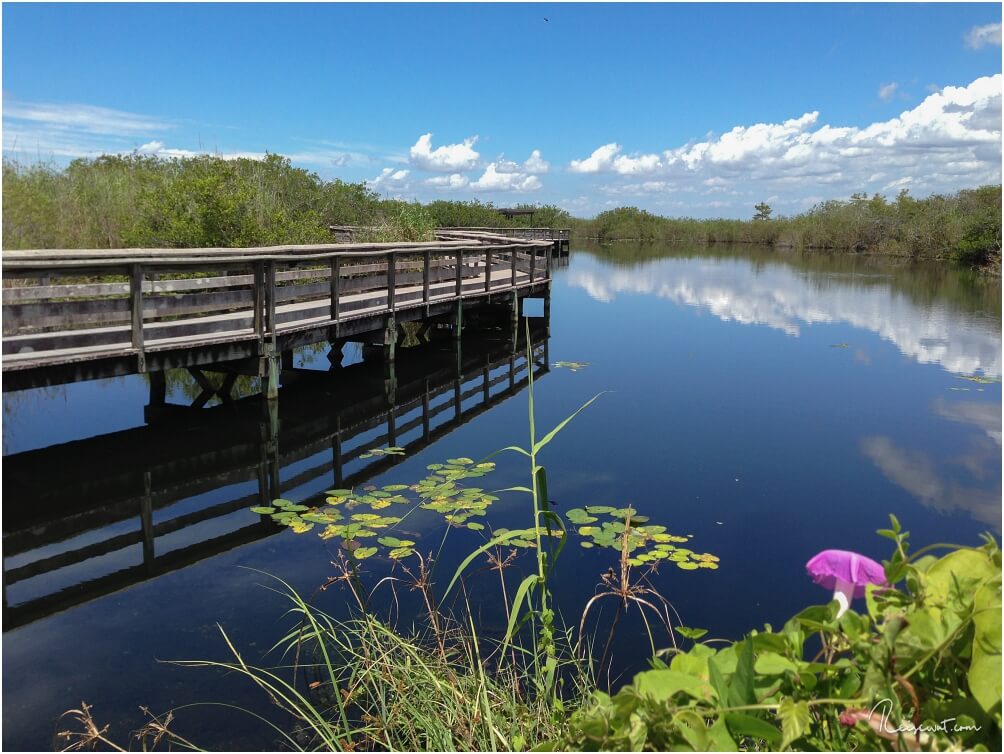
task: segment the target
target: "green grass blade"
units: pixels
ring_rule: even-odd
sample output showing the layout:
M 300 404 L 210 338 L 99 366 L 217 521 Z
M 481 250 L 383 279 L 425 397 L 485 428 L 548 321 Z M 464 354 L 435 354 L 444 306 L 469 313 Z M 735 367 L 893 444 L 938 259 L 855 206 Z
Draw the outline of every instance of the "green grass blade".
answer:
M 592 398 L 580 407 L 556 426 L 542 438 L 534 443 L 533 448 L 533 453 L 536 454 L 552 440 L 556 434 L 562 430 L 567 424 L 586 408 L 607 391 L 603 391 Z
M 531 574 L 522 581 L 517 590 L 514 597 L 506 632 L 500 652 L 504 653 L 511 640 L 517 622 L 519 618 L 520 609 L 529 589 L 540 581 L 538 574 Z

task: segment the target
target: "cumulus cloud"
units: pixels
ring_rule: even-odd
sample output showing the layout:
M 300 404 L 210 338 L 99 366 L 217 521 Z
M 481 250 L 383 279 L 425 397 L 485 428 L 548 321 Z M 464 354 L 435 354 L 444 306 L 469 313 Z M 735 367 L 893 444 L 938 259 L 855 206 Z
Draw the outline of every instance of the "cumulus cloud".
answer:
M 530 157 L 524 162 L 523 166 L 525 171 L 532 174 L 542 174 L 547 173 L 550 169 L 550 163 L 543 159 L 540 150 L 534 149 L 531 153 Z
M 426 179 L 424 183 L 429 186 L 439 189 L 446 190 L 458 190 L 467 187 L 471 181 L 465 176 L 458 173 L 448 175 L 438 176 Z
M 900 116 L 861 127 L 821 124 L 816 110 L 779 123 L 763 123 L 736 127 L 719 136 L 664 150 L 661 154 L 626 154 L 616 141 L 598 147 L 589 157 L 569 162 L 570 172 L 639 176 L 649 179 L 633 186 L 641 190 L 646 182 L 653 192 L 666 191 L 671 180 L 681 187 L 706 185 L 707 180 L 755 191 L 760 195 L 809 192 L 813 187 L 824 187 L 828 196 L 845 196 L 854 191 L 879 189 L 908 182 L 914 191 L 942 191 L 1000 181 L 1002 75 L 978 78 L 967 86 L 946 86 Z
M 470 137 L 461 143 L 445 145 L 432 149 L 432 133 L 426 133 L 419 138 L 409 151 L 411 164 L 420 169 L 432 172 L 453 172 L 475 168 L 481 155 L 473 147 L 477 140 L 477 136 Z
M 540 189 L 543 185 L 537 176 L 519 172 L 501 172 L 496 163 L 492 162 L 486 168 L 481 177 L 469 184 L 472 189 L 490 192 L 526 192 Z
M 616 143 L 609 143 L 598 148 L 587 158 L 580 160 L 572 160 L 569 166 L 570 171 L 580 173 L 612 172 L 622 175 L 634 175 L 654 172 L 663 168 L 663 162 L 659 154 L 645 154 L 623 155 L 621 146 Z
M 497 173 L 514 173 L 543 174 L 549 172 L 550 168 L 550 163 L 543 159 L 540 150 L 534 149 L 527 160 L 521 164 L 511 160 L 506 159 L 504 154 L 494 161 L 495 166 Z
M 1002 25 L 998 22 L 985 25 L 977 26 L 972 27 L 966 34 L 964 38 L 966 46 L 972 49 L 980 49 L 987 45 L 992 45 L 1001 46 L 1002 42 Z
M 372 189 L 378 191 L 401 191 L 405 190 L 409 187 L 408 178 L 411 171 L 407 169 L 384 168 L 378 176 L 365 182 Z
M 892 100 L 896 93 L 898 88 L 898 83 L 894 81 L 886 84 L 881 85 L 878 91 L 878 97 L 884 101 L 888 101 Z

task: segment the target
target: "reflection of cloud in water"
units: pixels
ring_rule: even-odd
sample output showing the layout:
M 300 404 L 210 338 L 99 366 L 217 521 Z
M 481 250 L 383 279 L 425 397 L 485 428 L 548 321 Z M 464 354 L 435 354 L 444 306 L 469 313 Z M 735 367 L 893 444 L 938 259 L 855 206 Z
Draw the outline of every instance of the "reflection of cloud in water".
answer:
M 958 401 L 950 402 L 938 397 L 932 404 L 933 411 L 937 415 L 952 421 L 974 425 L 980 429 L 1000 447 L 1002 441 L 1002 405 L 998 403 L 993 403 L 974 401 Z
M 593 299 L 611 303 L 621 293 L 653 295 L 684 305 L 703 308 L 725 321 L 764 325 L 797 337 L 803 324 L 841 322 L 873 332 L 896 345 L 903 354 L 923 363 L 934 363 L 954 373 L 969 374 L 980 372 L 998 378 L 1001 374 L 1001 337 L 978 318 L 939 303 L 922 307 L 884 285 L 855 286 L 853 276 L 827 277 L 825 285 L 814 284 L 809 277 L 781 264 L 758 268 L 746 263 L 697 264 L 692 260 L 666 258 L 629 268 L 594 265 L 583 260 L 566 273 L 570 284 L 584 289 Z
M 1000 530 L 1001 522 L 1001 486 L 994 491 L 962 486 L 940 474 L 931 458 L 924 453 L 900 449 L 886 436 L 874 436 L 861 439 L 861 451 L 871 459 L 887 478 L 917 498 L 924 506 L 942 513 L 966 511 L 976 520 Z M 977 460 L 979 467 L 988 458 Z

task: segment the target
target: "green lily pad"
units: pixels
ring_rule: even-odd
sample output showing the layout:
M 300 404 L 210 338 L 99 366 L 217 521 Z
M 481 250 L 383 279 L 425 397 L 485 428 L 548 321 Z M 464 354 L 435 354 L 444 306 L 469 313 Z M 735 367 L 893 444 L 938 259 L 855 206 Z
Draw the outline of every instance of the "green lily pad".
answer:
M 258 506 L 250 508 L 250 512 L 262 515 L 268 515 L 272 514 L 276 512 L 276 508 L 267 506 Z

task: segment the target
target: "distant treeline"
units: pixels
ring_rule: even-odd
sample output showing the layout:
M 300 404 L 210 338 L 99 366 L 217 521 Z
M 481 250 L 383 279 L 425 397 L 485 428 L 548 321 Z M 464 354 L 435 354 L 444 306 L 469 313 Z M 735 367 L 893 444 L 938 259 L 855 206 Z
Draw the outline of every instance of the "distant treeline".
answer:
M 135 154 L 74 160 L 64 168 L 48 164 L 23 165 L 7 159 L 3 163 L 3 248 L 241 247 L 263 245 L 333 242 L 329 225 L 355 225 L 373 227 L 372 240 L 430 240 L 435 227 L 462 226 L 529 226 L 530 217 L 504 218 L 490 202 L 438 201 L 423 205 L 384 199 L 361 183 L 347 183 L 338 179 L 326 181 L 312 172 L 292 166 L 287 158 L 269 154 L 264 160 L 228 159 L 214 156 L 168 159 Z M 569 227 L 570 215 L 554 206 L 535 207 L 534 225 Z
M 804 213 L 788 217 L 770 218 L 770 208 L 764 204 L 757 205 L 757 218 L 752 220 L 665 218 L 633 207 L 610 210 L 591 220 L 575 220 L 573 228 L 576 235 L 605 241 L 626 240 L 708 243 L 742 243 L 803 248 L 865 251 L 918 257 L 949 258 L 974 266 L 1001 265 L 1001 185 L 961 191 L 952 195 L 935 195 L 917 200 L 904 191 L 891 201 L 880 195 L 855 194 L 847 201 L 834 200 L 821 203 Z
M 372 240 L 431 240 L 435 227 L 571 227 L 576 238 L 706 243 L 736 243 L 877 252 L 919 257 L 952 258 L 971 266 L 1001 267 L 1001 185 L 915 199 L 904 191 L 891 201 L 882 196 L 853 195 L 848 201 L 826 201 L 799 215 L 774 218 L 767 204 L 756 205 L 756 220 L 666 218 L 632 207 L 609 210 L 590 220 L 572 218 L 568 212 L 552 205 L 535 206 L 535 216 L 506 219 L 491 202 L 439 200 L 423 205 L 382 198 L 363 184 L 324 179 L 276 154 L 260 160 L 200 156 L 173 160 L 135 154 L 74 160 L 66 167 L 3 161 L 3 248 L 231 247 L 332 241 L 329 225 L 360 225 L 374 228 Z

